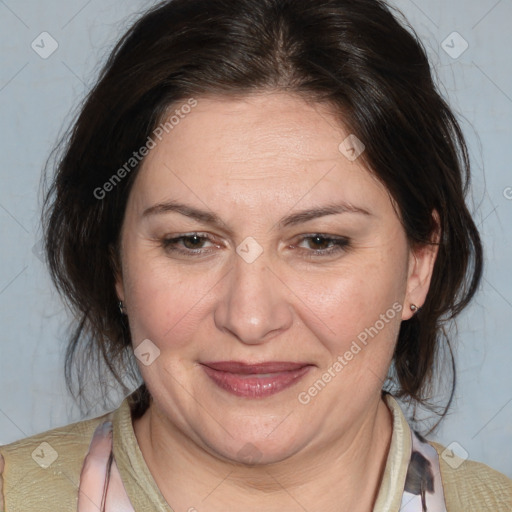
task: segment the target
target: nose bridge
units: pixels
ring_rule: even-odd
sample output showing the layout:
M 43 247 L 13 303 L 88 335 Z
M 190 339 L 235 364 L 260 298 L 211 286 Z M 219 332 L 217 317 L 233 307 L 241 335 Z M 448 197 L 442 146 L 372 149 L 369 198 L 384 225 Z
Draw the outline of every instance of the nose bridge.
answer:
M 267 254 L 252 241 L 247 239 L 238 246 L 225 291 L 217 306 L 215 313 L 215 321 L 219 329 L 228 331 L 244 343 L 256 344 L 265 342 L 267 338 L 290 326 L 292 317 L 291 310 L 281 286 L 269 268 L 270 262 Z

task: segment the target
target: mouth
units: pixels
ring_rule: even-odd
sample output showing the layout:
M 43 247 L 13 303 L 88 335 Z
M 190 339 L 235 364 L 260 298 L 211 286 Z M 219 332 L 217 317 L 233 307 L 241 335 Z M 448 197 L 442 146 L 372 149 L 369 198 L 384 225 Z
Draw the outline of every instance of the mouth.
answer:
M 248 398 L 263 398 L 277 393 L 295 384 L 309 372 L 313 365 L 306 363 L 284 362 L 266 362 L 255 364 L 233 361 L 201 363 L 201 367 L 209 378 L 220 388 L 236 396 Z

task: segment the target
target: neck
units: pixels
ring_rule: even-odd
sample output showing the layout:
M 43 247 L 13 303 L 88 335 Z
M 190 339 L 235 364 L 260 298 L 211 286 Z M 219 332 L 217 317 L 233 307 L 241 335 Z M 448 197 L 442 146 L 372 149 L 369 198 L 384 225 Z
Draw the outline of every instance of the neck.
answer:
M 207 510 L 213 512 L 218 510 L 273 511 L 296 509 L 332 511 L 349 510 L 353 512 L 372 510 L 383 474 L 392 433 L 392 422 L 391 415 L 383 400 L 379 399 L 359 422 L 343 433 L 336 432 L 282 461 L 271 464 L 248 466 L 230 461 L 216 456 L 193 440 L 164 417 L 153 402 L 143 416 L 134 422 L 134 430 L 146 463 L 166 501 L 176 510 Z

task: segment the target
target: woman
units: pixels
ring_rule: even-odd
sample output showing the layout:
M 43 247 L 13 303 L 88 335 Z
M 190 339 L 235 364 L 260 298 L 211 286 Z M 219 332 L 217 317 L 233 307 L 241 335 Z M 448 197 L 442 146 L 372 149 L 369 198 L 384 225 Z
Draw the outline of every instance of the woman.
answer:
M 438 354 L 449 342 L 444 333 L 444 320 L 454 318 L 474 296 L 483 270 L 480 237 L 463 200 L 470 171 L 465 144 L 457 122 L 433 84 L 426 55 L 416 37 L 399 24 L 383 2 L 375 0 L 172 0 L 146 13 L 120 41 L 83 107 L 67 142 L 45 205 L 46 251 L 53 279 L 79 319 L 68 349 L 68 377 L 79 353 L 101 358 L 121 384 L 132 368 L 139 387 L 112 413 L 0 447 L 4 510 L 74 510 L 275 511 L 279 510 L 424 511 L 511 510 L 511 480 L 482 464 L 466 461 L 411 431 L 393 395 L 424 405 L 437 378 Z

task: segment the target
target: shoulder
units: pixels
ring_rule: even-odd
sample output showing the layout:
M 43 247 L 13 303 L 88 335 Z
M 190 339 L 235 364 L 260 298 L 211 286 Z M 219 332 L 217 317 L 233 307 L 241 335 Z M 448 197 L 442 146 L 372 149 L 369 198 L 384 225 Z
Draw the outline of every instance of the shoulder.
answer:
M 439 455 L 440 468 L 446 503 L 448 512 L 462 511 L 467 512 L 481 512 L 486 511 L 503 512 L 512 510 L 512 479 L 482 463 L 461 459 L 450 450 L 435 442 L 429 442 L 436 450 Z
M 53 510 L 50 503 L 55 503 L 55 497 L 62 506 L 62 510 L 76 509 L 79 480 L 83 462 L 88 450 L 94 431 L 99 424 L 110 418 L 112 413 L 108 413 L 101 416 L 44 432 L 0 447 L 0 512 L 37 511 Z M 50 494 L 54 499 L 48 500 Z

